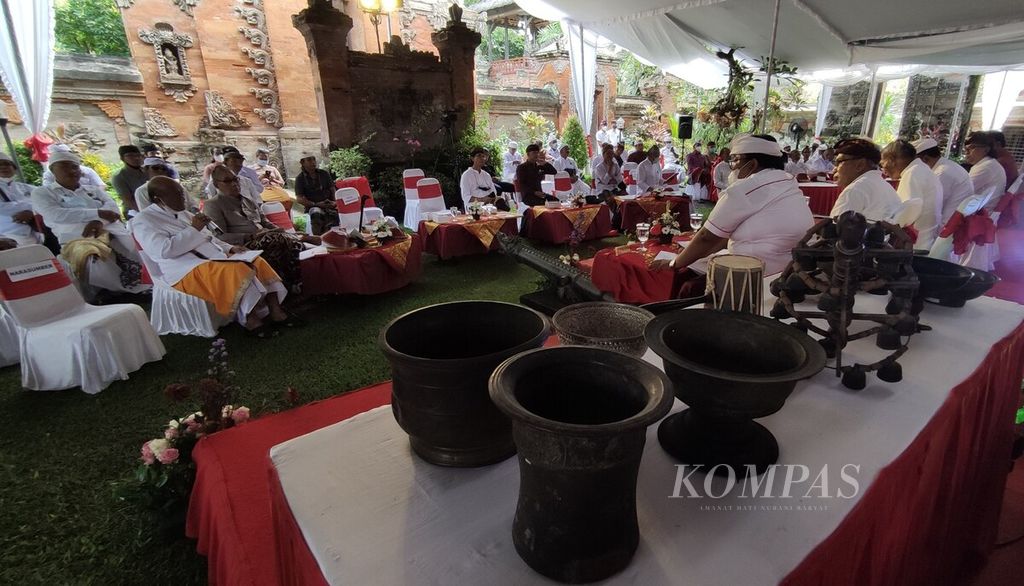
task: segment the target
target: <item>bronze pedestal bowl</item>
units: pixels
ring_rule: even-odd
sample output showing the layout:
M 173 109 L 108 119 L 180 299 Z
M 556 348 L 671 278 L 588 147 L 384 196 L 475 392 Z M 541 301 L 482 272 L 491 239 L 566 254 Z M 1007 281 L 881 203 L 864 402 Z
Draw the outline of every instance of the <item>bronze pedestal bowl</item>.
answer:
M 742 476 L 751 465 L 759 475 L 778 459 L 778 444 L 771 432 L 752 420 L 778 412 L 798 381 L 815 375 L 825 367 L 826 353 L 813 339 L 789 325 L 751 314 L 702 309 L 672 311 L 657 317 L 648 324 L 645 334 L 649 347 L 664 360 L 664 370 L 672 381 L 676 396 L 690 408 L 665 419 L 658 428 L 659 442 L 668 453 L 682 462 L 701 467 L 716 474 L 729 474 L 722 464 Z

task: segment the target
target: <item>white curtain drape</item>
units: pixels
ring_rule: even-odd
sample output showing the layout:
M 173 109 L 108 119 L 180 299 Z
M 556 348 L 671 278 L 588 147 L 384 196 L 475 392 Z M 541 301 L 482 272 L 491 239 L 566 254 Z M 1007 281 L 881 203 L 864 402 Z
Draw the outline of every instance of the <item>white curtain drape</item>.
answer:
M 985 76 L 982 92 L 982 126 L 984 130 L 1000 130 L 1005 123 L 1011 111 L 1015 106 L 1021 91 L 1024 91 L 1024 71 L 1006 71 L 1001 73 L 993 73 Z
M 575 102 L 577 114 L 586 136 L 593 134 L 594 103 L 596 86 L 596 44 L 598 40 L 595 35 L 584 30 L 582 25 L 566 18 L 561 23 L 563 34 L 567 37 L 571 74 L 571 86 Z
M 0 0 L 3 15 L 0 24 L 0 78 L 11 95 L 26 126 L 34 134 L 41 133 L 46 126 L 50 112 L 53 81 L 53 59 L 55 42 L 53 0 Z
M 827 113 L 831 98 L 832 88 L 831 86 L 823 86 L 819 95 L 817 107 L 814 131 L 814 136 L 820 136 L 825 126 L 825 120 Z

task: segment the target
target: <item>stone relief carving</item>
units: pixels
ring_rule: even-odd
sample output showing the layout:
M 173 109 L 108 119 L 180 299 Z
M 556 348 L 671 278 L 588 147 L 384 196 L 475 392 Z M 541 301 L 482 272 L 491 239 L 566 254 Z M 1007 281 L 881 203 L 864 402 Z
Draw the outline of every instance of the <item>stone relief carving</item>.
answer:
M 122 126 L 126 125 L 122 103 L 116 100 L 104 100 L 96 102 L 96 106 L 109 118 L 114 121 L 117 125 Z
M 81 145 L 85 145 L 90 150 L 104 147 L 108 142 L 98 135 L 94 130 L 83 124 L 74 122 L 69 122 L 64 125 L 65 131 L 65 141 Z
M 275 136 L 265 136 L 259 138 L 259 141 L 264 144 L 269 152 L 270 164 L 283 172 L 285 168 L 283 158 L 280 139 Z
M 175 33 L 171 25 L 162 22 L 154 25 L 153 29 L 139 28 L 138 33 L 139 38 L 144 42 L 154 47 L 158 72 L 158 87 L 164 90 L 165 95 L 172 96 L 178 103 L 183 103 L 193 96 L 197 90 L 192 81 L 186 54 L 186 49 L 191 48 L 194 42 L 191 36 L 185 34 Z
M 214 128 L 224 128 L 228 129 L 243 128 L 249 127 L 250 123 L 246 120 L 242 113 L 223 96 L 214 90 L 205 91 L 206 105 L 210 126 Z
M 216 129 L 212 128 L 207 117 L 201 117 L 197 129 L 193 134 L 199 142 L 205 145 L 223 145 L 227 142 L 225 130 Z
M 283 126 L 282 116 L 278 98 L 275 70 L 266 25 L 266 17 L 264 11 L 264 0 L 236 0 L 240 4 L 234 8 L 235 13 L 246 23 L 237 29 L 248 41 L 251 46 L 241 46 L 239 50 L 251 60 L 256 67 L 246 67 L 246 71 L 260 87 L 249 88 L 249 92 L 257 98 L 262 106 L 253 109 L 253 112 L 268 124 L 278 128 Z
M 193 8 L 198 4 L 199 0 L 171 0 L 181 11 L 190 16 L 194 16 L 193 12 Z
M 157 108 L 147 107 L 143 109 L 145 131 L 145 135 L 149 137 L 174 137 L 178 136 L 178 131 L 171 125 Z

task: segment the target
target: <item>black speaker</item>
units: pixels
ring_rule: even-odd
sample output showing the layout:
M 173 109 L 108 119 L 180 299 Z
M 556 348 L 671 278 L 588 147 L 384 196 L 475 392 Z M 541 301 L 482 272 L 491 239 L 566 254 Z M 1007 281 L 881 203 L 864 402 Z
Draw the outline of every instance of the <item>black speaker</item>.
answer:
M 693 123 L 694 117 L 691 115 L 677 115 L 677 138 L 682 139 L 687 139 L 692 137 L 693 129 Z

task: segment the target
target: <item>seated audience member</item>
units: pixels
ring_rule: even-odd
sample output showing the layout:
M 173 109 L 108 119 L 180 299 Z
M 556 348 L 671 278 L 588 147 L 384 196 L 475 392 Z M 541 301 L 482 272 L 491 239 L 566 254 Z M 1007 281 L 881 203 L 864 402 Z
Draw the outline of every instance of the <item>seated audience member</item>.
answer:
M 822 153 L 816 158 L 812 158 L 812 162 L 810 168 L 811 173 L 816 174 L 832 174 L 835 170 L 835 166 L 833 163 L 835 156 L 834 150 L 827 146 Z
M 969 173 L 961 165 L 941 156 L 941 151 L 937 142 L 931 138 L 924 138 L 914 143 L 918 156 L 936 175 L 941 185 L 943 194 L 940 221 L 940 226 L 944 226 L 949 220 L 962 202 L 973 195 L 973 187 Z
M 991 137 L 995 146 L 994 153 L 994 157 L 1004 169 L 1006 176 L 1006 183 L 1008 187 L 1012 185 L 1019 176 L 1018 165 L 1013 155 L 1006 148 L 1006 140 L 1004 132 L 992 130 L 988 133 Z
M 636 179 L 640 194 L 647 193 L 656 189 L 661 189 L 663 185 L 662 174 L 662 168 L 660 164 L 660 149 L 655 145 L 648 150 L 646 158 L 640 162 L 636 170 Z
M 569 167 L 564 170 L 569 176 L 572 186 L 569 193 L 571 197 L 582 196 L 588 197 L 592 195 L 592 189 L 577 175 L 577 169 Z
M 304 249 L 303 243 L 320 244 L 319 237 L 286 233 L 269 221 L 263 214 L 258 206 L 242 194 L 239 185 L 239 177 L 226 167 L 218 167 L 210 174 L 218 194 L 206 203 L 204 212 L 214 224 L 213 228 L 220 239 L 231 244 L 240 245 L 252 250 L 262 250 L 265 258 L 289 287 L 297 287 L 301 279 L 297 255 Z
M 203 168 L 202 177 L 202 183 L 200 192 L 203 194 L 211 194 L 208 191 L 211 181 L 210 175 L 216 166 L 223 164 L 224 158 L 221 148 L 217 147 L 212 149 L 211 161 Z
M 881 153 L 877 146 L 869 140 L 861 138 L 853 138 L 840 141 L 835 146 L 836 180 L 841 193 L 829 214 L 832 218 L 837 218 L 846 211 L 854 211 L 863 215 L 869 222 L 888 219 L 901 209 L 901 201 L 895 190 L 882 176 L 879 166 L 881 159 Z
M 334 181 L 329 172 L 318 168 L 316 157 L 312 154 L 306 153 L 300 159 L 301 170 L 295 179 L 296 201 L 303 206 L 310 217 L 311 232 L 315 235 L 321 235 L 333 227 L 339 225 L 339 218 L 334 198 L 336 192 Z
M 7 154 L 0 151 L 0 237 L 15 241 L 16 245 L 25 245 L 38 244 L 40 240 L 36 227 L 31 198 L 33 186 L 16 180 L 16 162 Z
M 552 165 L 556 170 L 558 172 L 562 172 L 566 171 L 568 167 L 578 169 L 576 162 L 570 155 L 570 151 L 568 145 L 563 145 L 559 151 L 559 157 L 555 159 Z
M 252 186 L 257 196 L 260 196 L 264 190 L 264 185 L 261 181 L 256 171 L 244 165 L 245 159 L 244 155 L 234 146 L 226 146 L 222 151 L 224 155 L 224 165 L 236 175 L 244 178 L 252 182 Z M 256 204 L 263 200 L 257 197 Z
M 124 165 L 122 169 L 111 177 L 111 184 L 122 201 L 123 211 L 126 217 L 130 217 L 139 211 L 139 207 L 135 201 L 135 192 L 149 180 L 147 174 L 143 167 L 143 158 L 141 150 L 136 145 L 123 145 L 118 148 L 119 156 Z
M 731 155 L 730 149 L 724 146 L 719 153 L 718 161 L 712 166 L 712 179 L 719 195 L 729 186 L 729 178 L 731 169 L 729 160 Z
M 34 212 L 41 215 L 45 223 L 55 234 L 62 248 L 61 255 L 71 266 L 87 299 L 94 299 L 101 293 L 93 289 L 115 292 L 141 293 L 150 287 L 141 283 L 141 261 L 130 235 L 122 222 L 118 206 L 102 187 L 81 184 L 82 172 L 79 157 L 71 152 L 57 152 L 51 156 L 48 166 L 55 179 L 55 183 L 34 188 L 31 198 Z
M 706 264 L 696 262 L 723 250 L 730 253 L 757 257 L 764 262 L 766 276 L 781 271 L 791 258 L 791 250 L 813 224 L 813 218 L 796 181 L 784 171 L 782 153 L 774 138 L 768 135 L 742 135 L 733 139 L 731 146 L 731 165 L 736 178 L 719 196 L 719 200 L 702 228 L 698 231 L 687 247 L 671 261 L 656 261 L 651 268 L 669 268 L 685 272 L 680 297 L 702 295 L 705 285 Z
M 555 138 L 551 138 L 549 142 L 548 148 L 545 154 L 548 162 L 553 164 L 559 157 L 560 150 L 558 146 L 558 140 Z
M 1005 193 L 1008 187 L 1007 176 L 1004 168 L 996 158 L 998 154 L 995 141 L 990 132 L 973 132 L 967 138 L 964 149 L 966 161 L 972 165 L 969 173 L 972 183 L 974 195 L 986 198 L 985 209 L 990 212 L 994 210 L 999 200 Z
M 790 174 L 795 178 L 800 174 L 807 174 L 808 170 L 805 164 L 801 160 L 801 152 L 794 149 L 788 155 L 789 159 L 785 166 L 784 171 Z
M 621 168 L 625 161 L 624 154 L 625 145 L 620 142 L 615 144 L 613 148 L 613 155 L 616 162 L 619 166 Z
M 93 186 L 101 188 L 105 190 L 106 184 L 95 170 L 85 165 L 80 164 L 81 175 L 79 183 L 83 186 Z M 59 153 L 73 153 L 72 149 L 66 144 L 54 144 L 47 148 L 51 157 Z M 44 171 L 41 182 L 43 186 L 53 185 L 56 181 L 54 175 L 48 167 Z
M 266 188 L 273 187 L 283 188 L 285 184 L 284 178 L 276 167 L 270 164 L 269 150 L 262 148 L 256 149 L 255 162 L 248 167 L 255 171 L 261 184 Z
M 903 203 L 914 197 L 922 200 L 921 214 L 913 224 L 918 233 L 914 247 L 918 249 L 930 249 L 941 228 L 941 219 L 943 192 L 939 179 L 926 164 L 917 158 L 916 149 L 907 141 L 898 139 L 889 143 L 882 151 L 881 167 L 892 179 L 900 181 L 896 191 Z
M 661 148 L 661 152 L 664 158 L 664 166 L 665 170 L 674 169 L 682 170 L 679 164 L 679 155 L 674 146 L 674 144 L 671 138 L 665 138 L 663 146 Z
M 271 327 L 278 324 L 294 326 L 301 325 L 301 321 L 285 312 L 280 304 L 287 294 L 279 276 L 263 258 L 259 257 L 250 262 L 222 262 L 249 249 L 219 240 L 206 229 L 211 219 L 201 213 L 192 214 L 186 211 L 186 194 L 178 183 L 166 177 L 157 177 L 148 182 L 152 205 L 142 210 L 132 222 L 133 234 L 148 257 L 158 265 L 164 279 L 176 289 L 209 302 L 218 314 L 226 318 L 233 318 L 258 337 L 268 337 L 276 333 Z
M 523 204 L 531 206 L 542 206 L 547 199 L 554 197 L 544 193 L 542 185 L 545 175 L 554 175 L 557 171 L 548 163 L 539 161 L 541 154 L 539 145 L 532 144 L 526 148 L 526 161 L 518 165 L 516 169 L 516 178 L 519 183 Z
M 156 177 L 167 177 L 172 178 L 175 173 L 171 164 L 160 158 L 152 157 L 144 160 L 143 167 L 147 175 L 150 180 Z M 148 194 L 148 183 L 144 183 L 135 192 L 133 196 L 139 211 L 151 205 L 150 198 Z M 186 206 L 190 211 L 196 209 L 196 204 L 186 195 Z
M 634 150 L 629 153 L 626 159 L 626 162 L 639 164 L 647 158 L 647 151 L 645 150 L 643 141 L 638 139 L 634 143 Z
M 486 204 L 495 204 L 497 208 L 506 210 L 510 207 L 503 199 L 498 197 L 495 184 L 491 175 L 483 168 L 489 157 L 488 150 L 477 146 L 471 153 L 472 164 L 462 175 L 460 181 L 460 188 L 464 211 L 468 211 L 469 204 L 474 201 Z
M 623 183 L 623 178 L 620 165 L 616 162 L 613 149 L 606 145 L 602 152 L 602 158 L 600 162 L 594 166 L 594 183 L 595 181 L 594 193 L 601 195 L 610 194 L 617 194 L 621 193 L 621 186 Z

